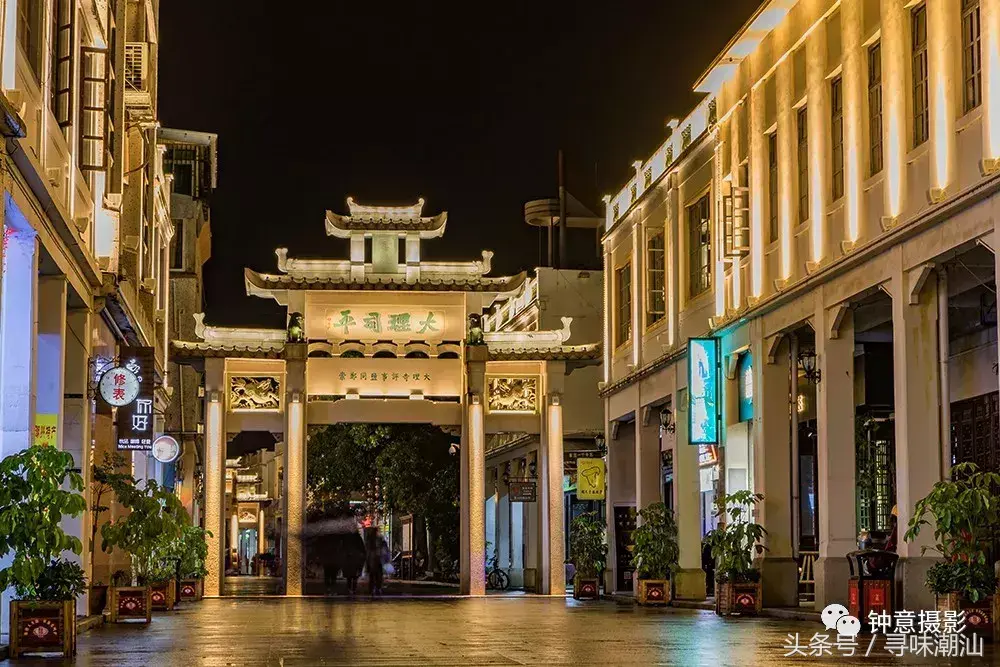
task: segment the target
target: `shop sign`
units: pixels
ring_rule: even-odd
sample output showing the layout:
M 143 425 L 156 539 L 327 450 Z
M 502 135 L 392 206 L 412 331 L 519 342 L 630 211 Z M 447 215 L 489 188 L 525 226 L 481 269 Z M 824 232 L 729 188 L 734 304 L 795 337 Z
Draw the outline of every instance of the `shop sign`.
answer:
M 716 464 L 718 461 L 718 452 L 717 447 L 709 445 L 699 445 L 699 466 L 708 466 Z
M 745 352 L 739 356 L 737 374 L 739 405 L 739 422 L 745 422 L 753 419 L 753 406 L 754 382 L 752 362 L 752 358 L 750 352 Z
M 123 358 L 127 360 L 124 366 L 115 367 L 105 373 L 101 380 L 102 388 L 109 374 L 116 374 L 122 367 L 136 378 L 137 386 L 131 402 L 119 404 L 108 401 L 117 408 L 117 446 L 118 450 L 143 451 L 152 451 L 154 422 L 153 407 L 154 379 L 154 348 L 150 347 L 141 348 L 127 348 L 122 351 Z M 123 400 L 123 396 L 113 390 L 121 382 L 116 378 L 109 383 L 112 387 L 111 400 Z
M 688 340 L 688 397 L 689 441 L 691 445 L 712 444 L 719 444 L 719 412 L 718 408 L 719 372 L 719 355 L 718 340 L 714 338 L 693 338 Z
M 603 459 L 597 458 L 578 458 L 577 463 L 577 498 L 581 500 L 603 500 L 605 496 L 605 463 Z
M 58 414 L 36 414 L 33 435 L 33 444 L 36 446 L 56 446 L 58 434 Z
M 537 494 L 537 484 L 535 480 L 510 480 L 509 485 L 509 500 L 512 502 L 536 502 Z
M 160 462 L 166 464 L 174 462 L 179 457 L 181 448 L 176 439 L 169 435 L 161 435 L 153 441 L 152 448 L 152 453 L 155 459 Z
M 131 404 L 139 394 L 141 379 L 137 362 L 133 358 L 125 365 L 112 367 L 103 373 L 99 382 L 100 395 L 107 404 L 113 407 L 120 407 Z

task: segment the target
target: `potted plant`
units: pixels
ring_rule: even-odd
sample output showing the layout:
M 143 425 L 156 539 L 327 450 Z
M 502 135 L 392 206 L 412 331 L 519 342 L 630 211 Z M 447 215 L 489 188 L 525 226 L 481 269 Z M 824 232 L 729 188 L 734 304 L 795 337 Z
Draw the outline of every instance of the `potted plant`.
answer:
M 208 555 L 207 536 L 211 536 L 210 532 L 198 526 L 186 525 L 182 530 L 180 541 L 181 546 L 180 561 L 180 600 L 200 600 L 203 596 L 203 579 L 207 574 L 206 564 Z
M 131 576 L 127 586 L 113 585 L 110 596 L 111 622 L 139 620 L 147 623 L 151 621 L 152 599 L 152 583 L 157 585 L 162 596 L 161 605 L 172 606 L 172 593 L 167 593 L 172 571 L 167 560 L 170 542 L 180 536 L 182 507 L 177 496 L 148 479 L 141 488 L 130 478 L 127 482 L 116 485 L 115 490 L 118 499 L 129 513 L 117 521 L 108 521 L 101 528 L 103 550 L 110 551 L 117 546 L 131 556 Z
M 596 513 L 588 512 L 573 519 L 570 529 L 570 561 L 574 564 L 576 571 L 574 578 L 574 599 L 597 599 L 599 595 L 599 579 L 605 567 L 607 548 L 605 541 L 605 524 L 597 518 Z
M 765 551 L 765 547 L 760 543 L 766 533 L 765 528 L 751 520 L 754 507 L 764 498 L 763 494 L 742 490 L 725 496 L 719 501 L 715 515 L 720 518 L 721 524 L 706 535 L 705 542 L 710 548 L 715 563 L 716 585 L 716 614 L 724 616 L 735 614 L 750 615 L 759 613 L 761 608 L 760 572 L 754 565 L 754 559 Z
M 669 579 L 678 566 L 679 550 L 677 539 L 677 527 L 673 513 L 663 502 L 657 502 L 638 512 L 642 523 L 633 531 L 634 547 L 631 563 L 635 569 L 638 585 L 635 598 L 639 604 L 658 605 L 666 605 L 671 599 Z
M 25 653 L 59 653 L 68 658 L 76 652 L 76 622 L 75 601 L 85 588 L 84 572 L 74 563 L 56 560 L 68 551 L 80 555 L 83 546 L 79 539 L 64 532 L 60 522 L 64 516 L 80 516 L 85 510 L 82 476 L 72 470 L 74 464 L 72 455 L 49 446 L 34 446 L 0 460 L 0 557 L 14 556 L 9 565 L 0 570 L 0 591 L 13 586 L 15 597 L 10 604 L 10 653 L 13 658 Z
M 999 639 L 997 577 L 992 563 L 988 562 L 986 554 L 1000 516 L 1000 474 L 982 471 L 973 463 L 962 463 L 951 468 L 950 478 L 936 483 L 929 494 L 917 502 L 904 537 L 905 541 L 912 541 L 919 536 L 923 527 L 931 525 L 927 515 L 933 518 L 935 546 L 921 546 L 921 556 L 929 549 L 937 552 L 944 559 L 929 567 L 925 584 L 935 594 L 938 611 L 965 611 L 966 629 L 983 633 L 985 639 Z

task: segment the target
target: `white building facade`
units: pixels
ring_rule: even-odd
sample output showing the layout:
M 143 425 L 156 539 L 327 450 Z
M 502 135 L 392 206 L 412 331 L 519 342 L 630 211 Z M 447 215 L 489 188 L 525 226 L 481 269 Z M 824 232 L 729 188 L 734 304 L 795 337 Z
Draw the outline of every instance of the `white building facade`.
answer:
M 747 488 L 765 494 L 756 516 L 768 531 L 762 564 L 764 605 L 791 606 L 812 598 L 818 607 L 847 599 L 847 553 L 856 548 L 859 531 L 889 532 L 893 505 L 898 506 L 900 578 L 904 608 L 930 608 L 923 577 L 933 559 L 920 555 L 929 535 L 909 544 L 901 539 L 915 502 L 958 461 L 995 456 L 996 429 L 988 429 L 997 391 L 995 230 L 1000 137 L 1000 3 L 995 0 L 773 0 L 763 5 L 694 85 L 705 97 L 646 161 L 635 163 L 635 177 L 606 202 L 604 402 L 607 417 L 611 586 L 621 589 L 615 529 L 612 506 L 641 508 L 664 497 L 675 509 L 680 529 L 681 569 L 675 580 L 678 598 L 705 597 L 700 538 L 712 525 L 711 502 L 723 493 Z M 688 340 L 714 337 L 719 347 L 718 447 L 689 445 Z

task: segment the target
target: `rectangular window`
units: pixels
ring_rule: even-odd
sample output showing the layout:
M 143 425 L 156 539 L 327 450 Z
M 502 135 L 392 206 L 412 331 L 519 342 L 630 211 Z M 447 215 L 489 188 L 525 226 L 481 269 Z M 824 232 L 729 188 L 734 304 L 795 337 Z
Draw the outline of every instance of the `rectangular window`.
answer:
M 666 313 L 665 308 L 665 256 L 664 231 L 659 229 L 649 235 L 647 239 L 647 287 L 646 310 L 646 327 L 650 326 L 663 319 Z
M 710 198 L 707 194 L 687 208 L 689 234 L 688 238 L 689 272 L 689 296 L 694 297 L 711 288 L 711 243 Z
M 927 27 L 926 8 L 924 4 L 912 10 L 911 19 L 912 80 L 913 84 L 913 147 L 923 144 L 929 138 L 929 103 L 928 80 Z
M 631 335 L 631 318 L 632 306 L 631 283 L 631 267 L 629 263 L 616 270 L 615 277 L 617 312 L 615 343 L 617 347 L 629 342 Z
M 174 234 L 171 243 L 171 251 L 170 270 L 184 270 L 184 226 L 183 221 L 174 221 Z
M 964 83 L 964 111 L 968 112 L 980 105 L 982 101 L 982 73 L 981 28 L 980 0 L 963 0 L 962 15 L 963 71 Z
M 809 219 L 809 162 L 808 139 L 808 116 L 806 107 L 802 107 L 797 112 L 797 154 L 799 209 L 799 221 L 803 222 Z
M 842 78 L 838 76 L 831 81 L 831 128 L 832 140 L 831 144 L 832 170 L 832 199 L 836 200 L 843 196 L 844 192 L 844 133 L 843 110 L 843 93 Z
M 43 0 L 17 0 L 17 26 L 16 33 L 18 43 L 27 57 L 28 62 L 36 78 L 40 80 L 43 30 L 41 20 L 41 11 Z
M 880 42 L 876 42 L 868 49 L 868 84 L 869 140 L 870 144 L 869 167 L 870 176 L 879 173 L 883 167 L 883 116 Z
M 768 185 L 769 189 L 768 196 L 769 234 L 769 241 L 777 241 L 779 224 L 778 217 L 779 210 L 778 199 L 778 165 L 777 142 L 777 133 L 775 132 L 768 135 L 767 143 L 768 145 Z

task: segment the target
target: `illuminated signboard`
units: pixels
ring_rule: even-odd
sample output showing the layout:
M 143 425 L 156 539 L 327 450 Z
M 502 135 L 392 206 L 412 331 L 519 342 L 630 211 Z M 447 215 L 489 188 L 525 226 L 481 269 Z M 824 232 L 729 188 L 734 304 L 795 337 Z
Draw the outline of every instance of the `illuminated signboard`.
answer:
M 752 420 L 753 416 L 753 403 L 754 383 L 752 361 L 751 355 L 748 351 L 739 356 L 737 375 L 739 403 L 739 421 L 743 422 Z
M 153 447 L 154 418 L 153 411 L 154 373 L 154 349 L 150 347 L 122 349 L 122 356 L 125 369 L 133 375 L 138 383 L 137 390 L 132 401 L 128 404 L 117 406 L 117 449 L 122 450 L 131 450 L 150 451 Z M 114 367 L 104 375 L 115 372 Z
M 383 340 L 404 341 L 427 340 L 447 340 L 456 341 L 464 338 L 466 326 L 464 308 L 427 295 L 418 301 L 409 299 L 387 304 L 384 296 L 362 295 L 351 297 L 340 295 L 336 298 L 323 295 L 309 298 L 305 310 L 306 337 L 336 342 L 347 340 Z
M 718 408 L 719 372 L 719 351 L 717 338 L 693 338 L 688 340 L 688 408 L 689 444 L 694 445 L 719 444 L 719 412 Z
M 309 358 L 308 363 L 308 394 L 313 397 L 350 395 L 364 397 L 402 398 L 417 395 L 428 397 L 453 397 L 462 395 L 463 374 L 462 361 L 458 359 L 328 358 Z

